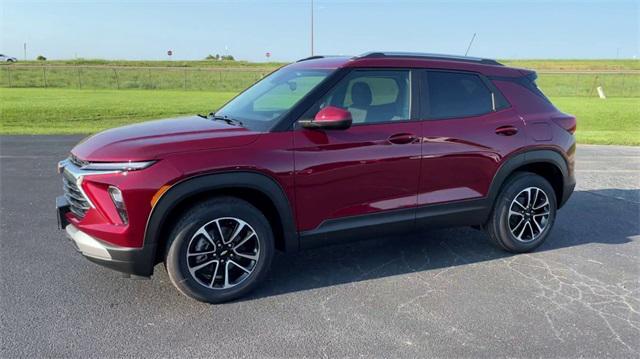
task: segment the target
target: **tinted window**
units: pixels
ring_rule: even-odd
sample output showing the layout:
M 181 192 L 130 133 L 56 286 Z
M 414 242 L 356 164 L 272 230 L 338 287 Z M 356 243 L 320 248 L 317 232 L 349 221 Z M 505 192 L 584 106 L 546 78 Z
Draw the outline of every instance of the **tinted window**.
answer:
M 241 121 L 248 128 L 259 131 L 266 130 L 279 120 L 298 102 L 329 75 L 334 70 L 316 69 L 299 69 L 287 66 L 276 71 L 255 84 L 230 101 L 216 112 L 216 116 L 224 116 Z
M 411 93 L 410 72 L 406 70 L 389 71 L 385 70 L 355 70 L 345 77 L 306 114 L 303 118 L 313 118 L 319 109 L 328 106 L 334 106 L 346 109 L 351 113 L 354 124 L 375 123 L 410 119 L 410 105 Z
M 536 81 L 537 77 L 537 74 L 533 73 L 533 74 L 524 77 L 520 79 L 519 83 L 538 96 L 544 99 L 546 102 L 551 103 L 550 101 L 543 92 L 537 85 Z
M 324 79 L 325 75 L 321 75 L 315 76 L 312 74 L 308 76 L 300 76 L 275 86 L 267 91 L 253 102 L 253 111 L 259 112 L 268 111 L 281 111 L 289 109 L 320 82 Z
M 430 71 L 426 72 L 428 89 L 427 94 L 427 103 L 426 105 L 429 110 L 428 118 L 436 119 L 466 117 L 485 114 L 491 112 L 493 108 L 491 96 L 491 93 L 479 76 L 471 74 Z

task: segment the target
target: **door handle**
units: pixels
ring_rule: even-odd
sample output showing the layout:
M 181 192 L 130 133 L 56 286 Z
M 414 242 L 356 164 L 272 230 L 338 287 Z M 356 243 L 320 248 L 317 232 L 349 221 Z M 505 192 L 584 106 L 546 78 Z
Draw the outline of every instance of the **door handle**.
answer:
M 414 142 L 417 138 L 415 135 L 407 133 L 398 133 L 400 134 L 395 134 L 390 136 L 388 139 L 389 142 L 395 144 L 409 144 Z
M 518 129 L 514 126 L 506 125 L 507 126 L 502 126 L 495 129 L 495 133 L 498 135 L 507 136 L 512 136 L 518 133 Z

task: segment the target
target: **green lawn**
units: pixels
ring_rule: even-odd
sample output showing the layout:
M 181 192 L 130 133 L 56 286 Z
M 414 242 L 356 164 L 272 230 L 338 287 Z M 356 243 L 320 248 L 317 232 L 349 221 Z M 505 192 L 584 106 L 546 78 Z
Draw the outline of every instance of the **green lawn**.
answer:
M 0 66 L 13 66 L 17 65 L 34 66 L 109 66 L 132 67 L 196 67 L 219 68 L 231 67 L 238 68 L 263 68 L 274 69 L 287 63 L 268 62 L 263 62 L 255 63 L 244 61 L 226 61 L 204 60 L 181 61 L 179 60 L 116 60 L 94 59 L 78 59 L 76 60 L 21 61 L 14 64 L 6 64 L 0 63 Z M 573 59 L 558 59 L 554 60 L 542 59 L 524 59 L 520 60 L 498 59 L 498 61 L 509 66 L 542 70 L 640 70 L 640 61 L 631 59 L 618 60 L 614 59 L 589 60 Z
M 221 92 L 130 90 L 86 90 L 64 89 L 12 89 L 0 88 L 0 134 L 59 134 L 92 133 L 105 129 L 144 120 L 186 114 L 202 113 L 207 114 L 220 106 L 236 93 Z
M 551 99 L 556 106 L 564 112 L 575 115 L 578 122 L 576 136 L 579 143 L 604 144 L 640 145 L 640 98 L 610 98 L 603 100 L 596 98 L 568 97 L 552 97 Z
M 116 89 L 187 90 L 227 92 L 239 92 L 272 71 L 272 69 L 262 69 L 251 67 L 243 68 L 215 67 L 133 67 L 129 66 L 121 67 L 93 66 L 82 67 L 48 66 L 5 66 L 0 66 L 0 87 L 19 88 L 61 88 L 84 89 Z
M 269 73 L 281 64 L 272 64 L 220 61 L 185 61 L 181 62 L 161 61 L 127 61 L 79 60 L 75 61 L 21 62 L 11 65 L 0 65 L 0 87 L 17 88 L 64 88 L 87 89 L 147 89 L 211 91 L 222 92 L 239 92 Z M 530 68 L 541 71 L 539 75 L 538 84 L 549 96 L 594 96 L 597 87 L 602 86 L 609 97 L 636 97 L 640 95 L 640 61 L 626 60 L 519 60 L 504 62 L 512 66 Z M 626 71 L 623 73 L 602 73 L 602 71 Z M 560 73 L 543 71 L 564 71 Z
M 553 60 L 537 59 L 526 60 L 498 60 L 502 63 L 507 66 L 533 69 L 538 71 L 542 70 L 565 71 L 580 71 L 584 70 L 593 71 L 605 70 L 609 71 L 614 70 L 620 71 L 633 70 L 640 70 L 640 61 L 632 59 L 619 60 L 613 59 L 590 60 L 576 59 Z
M 217 108 L 233 96 L 235 92 L 220 92 L 136 90 L 86 90 L 64 89 L 14 89 L 0 88 L 0 134 L 57 134 L 92 133 L 108 128 L 148 119 L 161 118 L 184 114 L 207 113 Z M 583 97 L 551 97 L 552 101 L 563 111 L 577 116 L 578 120 L 577 140 L 581 143 L 640 145 L 640 98 L 610 98 L 606 100 Z

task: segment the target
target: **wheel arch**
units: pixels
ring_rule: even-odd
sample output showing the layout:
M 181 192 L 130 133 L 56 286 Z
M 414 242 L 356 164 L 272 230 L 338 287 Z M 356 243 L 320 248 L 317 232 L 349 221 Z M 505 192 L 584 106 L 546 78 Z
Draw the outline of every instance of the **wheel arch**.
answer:
M 144 240 L 144 246 L 154 248 L 155 255 L 153 265 L 161 261 L 166 240 L 161 234 L 170 232 L 169 228 L 177 219 L 182 210 L 195 203 L 217 195 L 234 196 L 245 200 L 255 206 L 264 213 L 272 226 L 276 243 L 276 248 L 288 252 L 297 250 L 299 245 L 293 216 L 292 207 L 284 191 L 278 183 L 271 177 L 258 172 L 244 171 L 227 172 L 201 175 L 183 180 L 174 185 L 162 195 L 153 208 L 146 225 Z
M 566 183 L 570 175 L 567 159 L 558 151 L 549 149 L 541 149 L 518 153 L 505 160 L 498 170 L 490 186 L 489 193 L 489 197 L 494 204 L 496 199 L 507 179 L 514 173 L 522 171 L 526 171 L 538 174 L 550 182 L 554 190 L 557 201 L 557 208 L 560 208 L 564 204 Z

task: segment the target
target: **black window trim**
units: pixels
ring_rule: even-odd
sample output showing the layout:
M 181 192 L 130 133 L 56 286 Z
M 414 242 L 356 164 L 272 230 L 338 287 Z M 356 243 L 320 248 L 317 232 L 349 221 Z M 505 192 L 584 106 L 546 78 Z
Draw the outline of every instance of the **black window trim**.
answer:
M 473 118 L 501 112 L 512 107 L 506 98 L 498 88 L 483 74 L 478 72 L 453 69 L 429 68 L 422 68 L 419 72 L 421 76 L 417 76 L 419 80 L 420 99 L 419 106 L 421 110 L 419 114 L 419 119 L 422 121 L 436 121 Z M 428 72 L 460 73 L 459 74 L 473 75 L 479 77 L 481 81 L 492 96 L 492 110 L 486 113 L 463 116 L 456 116 L 437 118 L 433 118 L 429 116 L 430 105 L 428 102 Z M 502 100 L 505 105 L 499 108 L 497 106 L 498 100 Z

